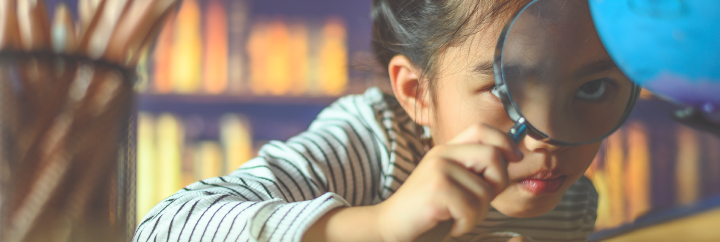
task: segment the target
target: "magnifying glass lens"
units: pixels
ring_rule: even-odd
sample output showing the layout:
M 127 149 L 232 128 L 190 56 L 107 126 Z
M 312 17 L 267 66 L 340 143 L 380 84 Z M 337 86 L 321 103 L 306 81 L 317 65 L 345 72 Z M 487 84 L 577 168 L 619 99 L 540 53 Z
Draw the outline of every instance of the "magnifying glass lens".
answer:
M 501 75 L 497 82 L 506 89 L 507 99 L 512 103 L 504 105 L 524 118 L 536 134 L 562 144 L 578 144 L 592 142 L 603 138 L 611 133 L 622 123 L 633 106 L 636 86 L 626 77 L 609 56 L 596 32 L 590 13 L 587 1 L 557 0 L 539 0 L 530 3 L 515 17 L 505 30 L 497 48 L 502 48 L 499 63 Z

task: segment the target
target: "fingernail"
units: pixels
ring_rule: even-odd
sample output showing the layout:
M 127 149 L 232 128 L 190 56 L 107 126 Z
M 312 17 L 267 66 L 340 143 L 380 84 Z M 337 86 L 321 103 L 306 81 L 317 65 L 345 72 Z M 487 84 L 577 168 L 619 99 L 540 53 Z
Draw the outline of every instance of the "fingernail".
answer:
M 519 149 L 515 149 L 515 153 L 520 159 L 524 158 L 524 154 Z

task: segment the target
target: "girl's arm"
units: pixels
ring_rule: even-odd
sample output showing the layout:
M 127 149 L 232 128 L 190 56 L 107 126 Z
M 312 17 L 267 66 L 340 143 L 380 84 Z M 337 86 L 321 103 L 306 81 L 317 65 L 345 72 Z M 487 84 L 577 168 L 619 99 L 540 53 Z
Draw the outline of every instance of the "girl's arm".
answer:
M 326 213 L 336 208 L 354 205 L 368 205 L 381 200 L 378 196 L 382 184 L 381 170 L 383 166 L 377 159 L 388 161 L 387 148 L 373 131 L 382 130 L 374 119 L 372 108 L 360 97 L 345 98 L 325 109 L 307 131 L 284 143 L 273 141 L 264 146 L 257 157 L 229 175 L 200 181 L 190 185 L 167 198 L 150 211 L 138 226 L 133 241 L 299 241 L 307 229 Z

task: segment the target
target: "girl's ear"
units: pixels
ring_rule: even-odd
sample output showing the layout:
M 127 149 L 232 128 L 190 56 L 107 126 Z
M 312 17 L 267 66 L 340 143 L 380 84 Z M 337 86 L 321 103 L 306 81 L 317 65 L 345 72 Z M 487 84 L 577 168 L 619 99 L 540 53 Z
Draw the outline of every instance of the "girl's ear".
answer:
M 390 60 L 388 68 L 389 75 L 394 94 L 399 103 L 413 120 L 418 124 L 426 126 L 430 126 L 431 115 L 430 110 L 429 86 L 427 82 L 420 80 L 420 71 L 409 58 L 403 55 L 396 55 Z

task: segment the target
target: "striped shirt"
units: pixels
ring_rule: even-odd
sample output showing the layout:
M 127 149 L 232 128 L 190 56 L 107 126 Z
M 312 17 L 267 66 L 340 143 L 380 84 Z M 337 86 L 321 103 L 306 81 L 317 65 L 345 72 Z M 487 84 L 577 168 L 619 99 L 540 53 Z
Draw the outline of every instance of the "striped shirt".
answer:
M 258 156 L 227 176 L 208 179 L 191 184 L 159 203 L 143 218 L 136 231 L 133 241 L 301 241 L 303 234 L 313 223 L 330 210 L 343 206 L 357 206 L 377 204 L 391 196 L 407 178 L 427 151 L 421 137 L 426 133 L 424 128 L 414 123 L 392 96 L 384 94 L 377 88 L 370 88 L 365 94 L 343 97 L 322 111 L 306 131 L 284 142 L 272 141 L 262 147 Z M 508 217 L 494 209 L 489 212 L 485 220 L 471 232 L 452 241 L 506 241 L 514 235 L 524 235 L 539 241 L 584 241 L 593 230 L 597 206 L 597 193 L 588 179 L 582 178 L 572 186 L 555 209 L 539 217 L 522 219 Z

